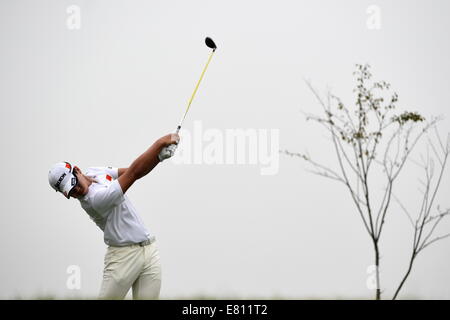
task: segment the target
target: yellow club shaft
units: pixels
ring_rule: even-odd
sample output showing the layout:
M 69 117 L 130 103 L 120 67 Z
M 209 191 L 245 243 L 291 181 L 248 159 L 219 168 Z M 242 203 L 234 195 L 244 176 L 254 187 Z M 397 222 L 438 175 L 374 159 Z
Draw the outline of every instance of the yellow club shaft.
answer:
M 214 49 L 209 56 L 208 60 L 205 66 L 197 83 L 188 103 L 187 108 L 180 123 L 177 128 L 176 132 L 178 133 L 181 128 L 182 125 L 190 108 L 192 102 L 198 89 L 202 79 L 203 79 L 204 75 L 213 56 L 215 51 L 215 49 Z

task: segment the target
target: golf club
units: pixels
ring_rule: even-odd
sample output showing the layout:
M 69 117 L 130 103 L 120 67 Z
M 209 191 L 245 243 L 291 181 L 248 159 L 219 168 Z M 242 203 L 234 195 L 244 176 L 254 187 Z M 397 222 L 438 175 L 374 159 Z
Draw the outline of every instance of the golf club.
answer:
M 209 37 L 205 37 L 205 42 L 206 46 L 212 49 L 206 64 L 202 72 L 193 92 L 190 98 L 185 112 L 178 126 L 177 125 L 176 133 L 178 134 L 182 126 L 193 100 L 198 89 L 201 81 L 207 69 L 215 51 L 217 47 L 213 40 Z M 163 148 L 158 156 L 161 162 L 164 159 L 173 155 L 178 144 L 173 144 Z
M 181 128 L 183 123 L 190 108 L 192 102 L 194 98 L 200 84 L 201 80 L 202 80 L 205 73 L 212 58 L 214 53 L 217 48 L 216 44 L 214 42 L 210 37 L 206 37 L 205 39 L 205 43 L 207 47 L 213 49 L 202 72 L 200 77 L 197 83 L 190 99 L 188 103 L 187 108 L 176 130 L 177 134 Z

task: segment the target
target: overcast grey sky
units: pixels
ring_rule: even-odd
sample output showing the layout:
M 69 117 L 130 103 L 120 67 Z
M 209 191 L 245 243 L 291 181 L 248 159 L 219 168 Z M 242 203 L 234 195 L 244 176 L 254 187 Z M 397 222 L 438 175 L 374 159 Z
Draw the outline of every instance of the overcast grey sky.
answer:
M 203 44 L 204 36 L 212 36 L 219 46 L 184 125 L 190 131 L 198 120 L 205 129 L 226 129 L 279 130 L 279 148 L 308 152 L 333 164 L 334 155 L 323 130 L 305 120 L 300 110 L 319 113 L 320 109 L 303 80 L 310 79 L 321 92 L 330 87 L 334 94 L 352 102 L 354 63 L 371 63 L 374 77 L 389 81 L 400 96 L 399 108 L 446 117 L 440 128 L 448 131 L 450 53 L 449 26 L 450 1 L 369 1 L 353 0 L 289 1 L 78 1 L 0 1 L 0 135 L 1 157 L 0 298 L 52 295 L 59 297 L 96 297 L 101 282 L 105 249 L 103 235 L 74 199 L 69 201 L 48 187 L 47 171 L 54 162 L 69 161 L 81 167 L 106 166 L 126 167 L 160 136 L 174 130 L 210 51 Z M 308 173 L 300 160 L 280 156 L 279 171 L 276 175 L 262 176 L 257 165 L 220 165 L 163 163 L 127 192 L 150 230 L 158 239 L 163 268 L 162 298 L 198 295 L 252 297 L 322 298 L 351 297 L 371 298 L 374 292 L 366 287 L 367 269 L 372 263 L 372 246 L 347 193 L 337 184 Z M 431 247 L 420 256 L 402 295 L 412 297 L 450 299 L 450 240 Z M 388 298 L 407 266 L 411 232 L 404 215 L 399 210 L 391 212 L 382 246 L 382 288 Z M 416 192 L 417 168 L 407 167 L 400 195 L 411 199 Z M 76 265 L 81 269 L 81 290 L 67 289 L 67 266 Z M 367 26 L 369 5 L 381 8 L 381 30 L 370 30 Z M 70 30 L 67 24 L 71 4 L 81 9 L 81 29 Z M 437 203 L 449 207 L 450 174 L 446 172 Z M 449 223 L 441 231 L 450 230 Z

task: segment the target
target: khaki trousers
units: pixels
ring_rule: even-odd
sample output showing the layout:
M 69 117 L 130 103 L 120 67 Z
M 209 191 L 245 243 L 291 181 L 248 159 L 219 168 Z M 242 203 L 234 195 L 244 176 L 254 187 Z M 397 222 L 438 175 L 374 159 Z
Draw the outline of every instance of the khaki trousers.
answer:
M 132 287 L 133 299 L 159 299 L 161 284 L 161 267 L 158 249 L 155 240 L 151 244 L 144 246 L 137 244 L 121 247 L 115 247 L 109 246 L 105 255 L 103 279 L 99 296 L 100 299 L 123 299 Z

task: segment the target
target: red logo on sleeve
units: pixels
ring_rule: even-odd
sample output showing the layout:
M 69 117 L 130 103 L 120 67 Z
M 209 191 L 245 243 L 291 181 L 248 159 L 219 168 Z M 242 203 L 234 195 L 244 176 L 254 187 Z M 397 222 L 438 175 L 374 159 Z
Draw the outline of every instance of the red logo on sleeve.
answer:
M 106 179 L 110 181 L 112 180 L 112 177 L 110 175 L 106 175 Z

